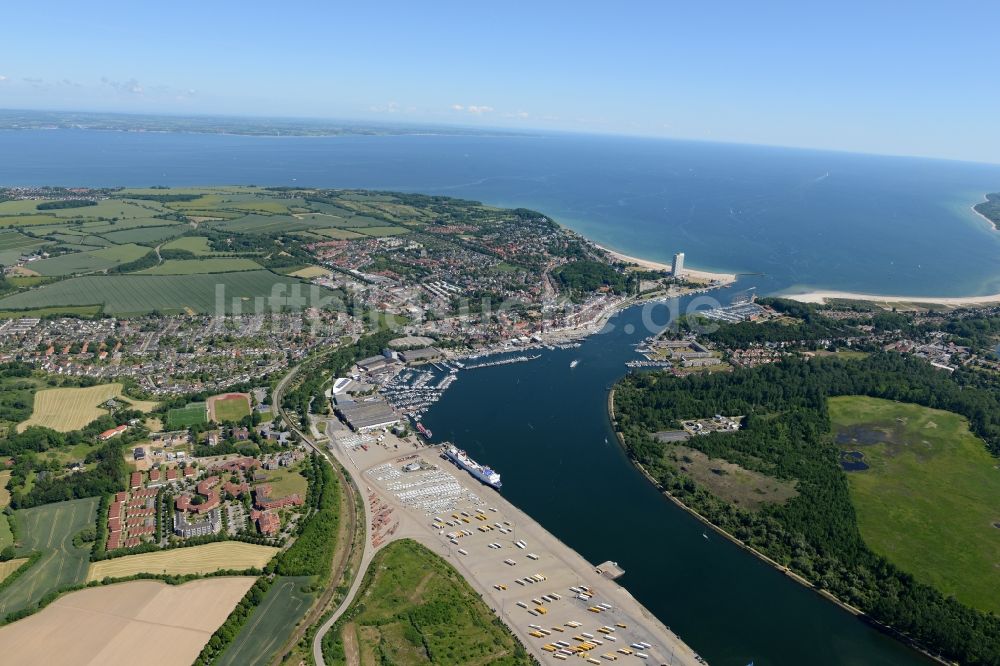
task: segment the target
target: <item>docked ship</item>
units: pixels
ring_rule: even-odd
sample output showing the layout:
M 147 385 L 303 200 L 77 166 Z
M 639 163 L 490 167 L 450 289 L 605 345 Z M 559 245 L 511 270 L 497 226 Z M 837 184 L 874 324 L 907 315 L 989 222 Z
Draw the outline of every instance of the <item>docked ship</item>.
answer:
M 468 472 L 479 481 L 496 489 L 501 488 L 500 474 L 491 469 L 490 467 L 479 464 L 468 456 L 466 452 L 454 446 L 448 446 L 444 451 L 444 455 L 458 466 Z
M 416 428 L 425 438 L 430 439 L 432 438 L 433 434 L 431 430 L 427 428 L 421 423 L 417 423 Z

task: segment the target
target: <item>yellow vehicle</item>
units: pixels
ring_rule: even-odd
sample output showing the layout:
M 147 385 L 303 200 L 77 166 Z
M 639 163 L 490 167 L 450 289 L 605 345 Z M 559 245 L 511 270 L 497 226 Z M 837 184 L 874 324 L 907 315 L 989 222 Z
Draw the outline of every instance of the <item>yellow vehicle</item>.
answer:
M 556 626 L 554 626 L 550 628 L 554 631 L 560 632 L 561 633 L 565 631 L 563 628 Z
M 529 632 L 529 636 L 530 635 L 537 638 L 542 638 L 544 634 L 542 634 L 536 630 Z
M 627 628 L 627 625 L 622 623 L 616 623 L 616 626 L 620 628 L 625 629 Z
M 622 654 L 626 655 L 630 655 L 634 652 L 628 648 L 619 648 L 617 651 Z
M 585 638 L 579 635 L 574 635 L 572 638 L 577 641 L 581 643 L 587 642 Z
M 555 652 L 559 649 L 557 647 L 551 644 L 547 644 L 541 647 L 541 649 L 547 652 Z
M 597 607 L 593 606 L 586 609 L 589 611 L 595 613 L 599 613 L 603 610 Z
M 544 606 L 539 606 L 534 609 L 541 615 L 547 614 L 547 610 Z

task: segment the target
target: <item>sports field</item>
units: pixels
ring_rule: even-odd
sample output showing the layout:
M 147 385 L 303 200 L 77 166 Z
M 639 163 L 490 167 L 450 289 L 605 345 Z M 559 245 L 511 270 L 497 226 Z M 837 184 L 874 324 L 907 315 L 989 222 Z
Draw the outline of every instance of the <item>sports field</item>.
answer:
M 194 546 L 121 557 L 91 563 L 86 580 L 100 580 L 106 577 L 119 578 L 141 573 L 166 574 L 204 574 L 222 570 L 242 570 L 252 568 L 263 568 L 272 557 L 278 552 L 278 548 L 234 541 L 225 541 Z
M 840 449 L 861 452 L 868 469 L 846 473 L 861 532 L 868 545 L 914 577 L 967 604 L 986 611 L 1000 612 L 1000 475 L 996 460 L 987 452 L 984 442 L 969 432 L 967 420 L 953 413 L 868 397 L 848 396 L 829 399 L 830 414 Z
M 210 397 L 207 402 L 209 420 L 219 423 L 236 422 L 251 414 L 250 399 L 249 394 L 231 393 Z
M 254 582 L 254 577 L 220 577 L 193 581 L 177 586 L 145 580 L 84 589 L 62 596 L 38 613 L 0 629 L 0 661 L 6 664 L 44 664 L 48 666 L 74 666 L 81 664 L 108 666 L 177 666 L 190 664 Z
M 66 432 L 84 427 L 92 421 L 109 412 L 100 406 L 106 401 L 121 396 L 123 385 L 116 383 L 80 388 L 61 388 L 45 389 L 35 393 L 33 409 L 31 417 L 18 425 L 18 430 L 22 431 L 32 425 L 45 426 L 61 432 Z M 138 409 L 151 409 L 155 403 L 124 398 Z
M 352 618 L 348 623 L 338 622 L 324 640 L 323 650 L 326 664 L 426 664 L 430 663 L 527 665 L 536 663 L 458 572 L 442 559 L 414 541 L 401 539 L 388 545 L 378 553 L 370 566 L 361 590 L 345 616 Z
M 207 422 L 206 410 L 206 406 L 204 402 L 190 403 L 182 408 L 177 408 L 168 410 L 167 415 L 167 427 L 172 430 L 180 429 Z
M 85 580 L 89 556 L 89 548 L 77 548 L 72 544 L 73 536 L 82 530 L 95 524 L 98 498 L 94 497 L 51 504 L 17 511 L 16 515 L 23 545 L 20 551 L 26 554 L 36 550 L 43 553 L 40 559 L 8 587 L 0 591 L 0 617 L 21 609 L 37 602 L 50 591 Z
M 117 315 L 131 315 L 148 313 L 157 310 L 164 313 L 183 313 L 189 310 L 199 313 L 216 313 L 216 296 L 222 296 L 218 306 L 232 313 L 235 303 L 244 312 L 254 312 L 254 297 L 260 297 L 267 309 L 277 284 L 277 293 L 284 294 L 295 284 L 303 284 L 298 279 L 277 275 L 269 271 L 257 270 L 231 273 L 203 275 L 117 275 L 76 277 L 0 299 L 0 310 L 37 308 L 58 306 L 103 304 L 105 313 Z
M 276 652 L 290 636 L 298 622 L 312 603 L 313 595 L 302 591 L 303 587 L 310 583 L 310 577 L 277 577 L 258 606 L 225 652 L 215 662 L 216 666 L 262 666 L 269 663 Z

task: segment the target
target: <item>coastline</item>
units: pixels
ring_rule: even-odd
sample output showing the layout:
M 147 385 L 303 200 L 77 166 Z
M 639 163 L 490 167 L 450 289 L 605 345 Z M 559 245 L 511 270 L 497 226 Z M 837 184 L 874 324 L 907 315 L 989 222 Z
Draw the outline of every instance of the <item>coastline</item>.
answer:
M 860 609 L 845 602 L 826 589 L 818 587 L 807 579 L 760 551 L 749 545 L 715 524 L 667 490 L 629 453 L 622 433 L 617 427 L 615 417 L 614 404 L 615 388 L 608 391 L 607 410 L 609 420 L 618 442 L 628 459 L 658 491 L 676 506 L 733 544 L 751 554 L 792 580 L 838 606 L 838 607 L 899 641 L 928 658 L 940 664 L 950 666 L 951 662 L 930 653 L 918 645 L 909 637 L 879 622 Z
M 778 294 L 774 296 L 804 303 L 825 304 L 831 299 L 862 301 L 885 304 L 933 304 L 957 307 L 1000 304 L 1000 293 L 980 296 L 953 297 L 927 296 L 880 295 L 830 290 L 818 290 L 796 294 Z
M 983 203 L 988 203 L 989 201 L 987 194 L 983 194 L 983 201 L 973 204 L 970 208 L 974 214 L 978 216 L 987 222 L 991 227 L 994 232 L 1000 230 L 997 225 L 998 224 L 985 215 L 976 210 L 976 206 L 977 206 Z
M 736 281 L 737 277 L 735 273 L 709 272 L 685 267 L 683 277 L 693 279 L 697 281 L 717 282 L 720 286 L 730 284 Z M 596 243 L 592 243 L 597 247 L 617 259 L 624 262 L 655 270 L 662 270 L 671 271 L 672 267 L 670 265 L 627 255 Z

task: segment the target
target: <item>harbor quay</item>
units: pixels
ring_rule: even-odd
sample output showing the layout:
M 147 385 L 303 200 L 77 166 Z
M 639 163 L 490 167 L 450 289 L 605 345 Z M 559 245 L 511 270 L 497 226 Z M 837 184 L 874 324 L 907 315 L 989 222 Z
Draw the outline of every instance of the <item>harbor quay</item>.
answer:
M 613 580 L 623 573 L 616 563 L 591 564 L 497 492 L 443 455 L 450 445 L 434 446 L 415 445 L 412 439 L 401 440 L 387 433 L 379 441 L 363 444 L 353 437 L 333 435 L 329 448 L 349 472 L 365 497 L 370 553 L 395 539 L 410 538 L 422 543 L 454 566 L 541 664 L 574 663 L 609 663 L 614 662 L 693 666 L 707 663 L 642 605 L 627 590 Z

